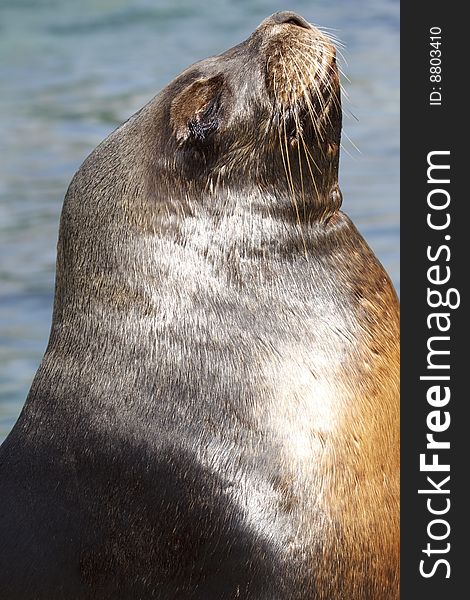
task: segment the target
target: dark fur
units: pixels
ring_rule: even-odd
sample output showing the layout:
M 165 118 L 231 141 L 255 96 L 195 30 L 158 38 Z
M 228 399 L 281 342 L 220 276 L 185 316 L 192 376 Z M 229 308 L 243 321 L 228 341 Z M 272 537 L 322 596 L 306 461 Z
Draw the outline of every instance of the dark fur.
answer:
M 335 82 L 338 104 L 329 104 L 324 140 L 318 137 L 303 115 L 303 132 L 317 156 L 316 191 L 298 159 L 295 120 L 275 109 L 265 62 L 276 47 L 289 47 L 298 36 L 319 35 L 293 13 L 280 13 L 266 20 L 245 43 L 188 69 L 94 151 L 74 177 L 64 202 L 59 239 L 55 304 L 50 341 L 21 416 L 0 451 L 0 599 L 5 600 L 157 599 L 166 600 L 390 600 L 398 598 L 398 308 L 395 293 L 385 272 L 349 219 L 338 210 L 337 166 L 340 130 L 339 91 Z M 286 118 L 297 202 L 293 202 L 279 148 L 278 123 Z

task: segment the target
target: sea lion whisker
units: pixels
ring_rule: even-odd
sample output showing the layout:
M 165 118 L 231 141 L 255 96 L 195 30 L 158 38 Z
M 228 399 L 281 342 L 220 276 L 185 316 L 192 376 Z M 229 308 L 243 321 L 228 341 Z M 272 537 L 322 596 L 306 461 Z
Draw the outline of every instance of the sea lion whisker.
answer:
M 300 84 L 304 102 L 305 102 L 307 110 L 310 115 L 313 128 L 316 132 L 319 139 L 323 139 L 323 136 L 321 119 L 319 119 L 314 104 L 312 103 L 308 89 L 304 82 L 301 74 L 303 71 L 303 67 L 298 65 L 295 59 L 292 59 L 293 67 L 295 72 L 297 76 L 298 82 Z
M 297 226 L 301 237 L 302 245 L 303 245 L 305 258 L 308 260 L 308 254 L 306 242 L 304 235 L 300 217 L 300 214 L 293 181 L 289 155 L 288 142 L 287 144 L 286 122 L 283 118 L 285 148 L 286 160 L 288 165 L 289 173 L 292 189 L 292 194 L 291 199 L 293 203 L 295 210 L 297 221 Z
M 313 128 L 317 133 L 318 139 L 323 140 L 323 128 L 314 104 L 311 100 L 310 94 L 301 74 L 307 66 L 306 64 L 299 66 L 293 57 L 292 61 L 297 80 L 300 85 L 307 110 L 310 115 Z M 315 93 L 316 80 L 311 76 L 309 79 L 310 84 L 313 88 L 313 93 Z
M 343 131 L 343 134 L 354 148 L 359 154 L 362 154 L 361 150 L 358 147 L 349 136 L 346 131 Z
M 290 183 L 290 187 L 292 194 L 292 200 L 295 205 L 297 215 L 300 223 L 300 217 L 298 211 L 297 204 L 295 198 L 295 188 L 293 180 L 291 167 L 290 163 L 288 143 L 287 139 L 286 124 L 286 120 L 287 119 L 283 118 L 281 123 L 282 131 L 281 148 L 284 148 L 285 152 L 285 157 L 287 165 L 288 173 L 288 178 Z
M 321 26 L 316 26 L 318 30 L 326 36 L 335 46 L 338 45 L 344 49 L 345 47 L 346 49 L 346 43 L 334 33 L 331 32 L 335 31 L 339 31 L 339 30 Z
M 284 152 L 282 126 L 283 117 L 281 117 L 278 128 L 279 141 L 279 145 L 283 164 L 287 182 L 288 183 L 288 187 L 292 195 L 296 194 L 295 193 L 292 180 L 288 169 L 287 160 L 284 154 Z
M 274 94 L 276 99 L 277 105 L 273 113 L 273 119 L 277 114 L 277 125 L 280 147 L 283 153 L 282 132 L 282 124 L 285 120 L 286 109 L 282 100 L 279 93 L 278 84 L 275 72 L 273 72 L 273 84 Z M 289 175 L 286 163 L 284 161 L 284 155 L 282 154 L 284 166 L 286 177 L 289 181 Z
M 282 119 L 281 120 L 283 131 L 282 130 L 283 136 L 280 135 L 280 140 L 281 154 L 285 169 L 288 174 L 288 180 L 290 185 L 291 195 L 291 199 L 296 213 L 297 223 L 300 232 L 302 243 L 304 248 L 305 256 L 308 259 L 307 247 L 301 225 L 300 215 L 298 206 L 290 161 L 286 127 L 286 110 L 284 105 L 282 105 L 283 109 Z M 286 81 L 289 81 L 285 67 L 283 54 L 280 51 L 280 61 L 286 77 Z M 283 150 L 283 142 L 284 144 L 285 153 Z
M 326 106 L 324 99 L 319 88 L 318 82 L 321 81 L 324 85 L 327 91 L 331 90 L 330 86 L 329 88 L 330 83 L 324 72 L 324 70 L 320 68 L 310 77 L 310 81 L 312 85 L 312 88 L 316 94 L 319 102 L 323 111 L 325 110 Z M 308 58 L 303 53 L 299 53 L 306 58 Z
M 318 56 L 322 54 L 326 56 L 332 60 L 336 60 L 337 54 L 338 52 L 334 45 L 328 45 L 324 43 L 317 46 L 314 46 L 300 42 L 298 45 L 299 52 L 301 47 L 306 49 L 309 51 L 308 54 L 310 56 Z
M 303 175 L 303 167 L 302 162 L 301 149 L 299 141 L 303 143 L 303 133 L 300 121 L 297 113 L 294 113 L 294 118 L 297 130 L 298 141 L 297 142 L 297 148 L 299 168 L 299 175 L 301 186 L 301 190 L 302 204 L 304 215 L 304 220 L 306 215 L 306 205 L 304 184 Z
M 332 87 L 331 81 L 326 70 L 320 72 L 319 82 L 323 84 L 326 92 L 328 96 L 328 101 L 325 100 L 325 96 L 321 92 L 320 85 L 317 86 L 317 95 L 319 103 L 321 104 L 322 110 L 324 112 L 329 123 L 331 126 L 331 119 L 327 106 L 328 102 L 332 102 L 337 109 L 340 110 L 341 106 L 338 98 L 335 91 Z
M 302 136 L 301 140 L 305 154 L 307 164 L 310 174 L 312 182 L 317 198 L 319 198 L 319 191 L 317 187 L 316 179 L 314 174 L 312 168 L 310 161 L 311 160 L 318 170 L 321 175 L 321 171 L 316 164 L 311 154 L 305 141 Z M 310 154 L 310 159 L 309 157 Z
M 351 84 L 351 80 L 349 77 L 341 67 L 341 66 L 337 64 L 337 68 L 339 72 L 342 77 L 343 78 L 350 84 Z
M 307 65 L 299 65 L 294 57 L 291 57 L 293 70 L 296 76 L 297 82 L 300 86 L 304 101 L 311 118 L 311 122 L 314 130 L 317 133 L 318 139 L 323 140 L 322 122 L 318 117 L 314 104 L 311 102 L 310 95 L 304 81 L 302 74 L 306 66 Z M 294 104 L 298 102 L 297 98 L 293 100 Z M 313 77 L 309 77 L 310 81 L 314 81 Z

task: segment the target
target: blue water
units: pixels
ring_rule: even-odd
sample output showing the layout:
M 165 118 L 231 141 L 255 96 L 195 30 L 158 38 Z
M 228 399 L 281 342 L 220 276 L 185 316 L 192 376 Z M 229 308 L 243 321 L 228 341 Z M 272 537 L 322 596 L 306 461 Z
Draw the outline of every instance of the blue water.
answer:
M 342 80 L 350 101 L 344 99 L 345 117 L 340 179 L 344 200 L 344 206 L 389 272 L 398 290 L 399 286 L 399 232 L 398 193 L 399 171 L 399 2 L 390 0 L 283 0 L 199 0 L 193 3 L 186 0 L 0 0 L 0 440 L 5 437 L 17 418 L 47 343 L 51 318 L 57 233 L 62 200 L 72 175 L 94 147 L 121 122 L 138 109 L 181 70 L 198 59 L 224 50 L 247 37 L 263 18 L 278 10 L 295 10 L 314 23 L 333 29 L 346 45 L 342 67 L 351 81 Z

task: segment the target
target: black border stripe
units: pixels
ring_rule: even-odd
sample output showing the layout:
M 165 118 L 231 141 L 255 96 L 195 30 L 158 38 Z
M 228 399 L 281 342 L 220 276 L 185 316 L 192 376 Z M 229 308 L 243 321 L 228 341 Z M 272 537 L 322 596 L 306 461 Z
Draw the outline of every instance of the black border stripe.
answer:
M 465 215 L 469 194 L 462 185 L 469 169 L 463 164 L 469 151 L 462 148 L 467 142 L 469 111 L 463 109 L 469 104 L 461 83 L 468 81 L 466 53 L 467 25 L 457 3 L 431 1 L 422 4 L 401 2 L 401 299 L 402 331 L 402 482 L 401 495 L 402 599 L 413 600 L 420 598 L 449 600 L 467 596 L 466 585 L 468 554 L 467 544 L 468 518 L 462 513 L 469 502 L 466 490 L 470 437 L 464 412 L 470 400 L 462 382 L 468 357 L 466 306 L 470 256 L 467 242 L 470 238 L 470 232 Z M 433 382 L 420 380 L 420 375 L 450 375 L 451 398 L 447 406 L 441 408 L 441 417 L 448 410 L 451 420 L 450 427 L 444 432 L 434 435 L 436 439 L 450 441 L 450 450 L 439 450 L 439 462 L 450 464 L 450 472 L 420 473 L 419 454 L 426 452 L 427 414 L 434 409 L 427 401 L 426 392 Z M 427 224 L 427 195 L 434 185 L 427 182 L 427 154 L 437 150 L 450 150 L 450 184 L 440 186 L 449 192 L 451 200 L 448 210 L 451 220 L 449 228 L 444 231 L 433 231 Z M 450 331 L 440 334 L 450 336 L 450 341 L 442 342 L 442 348 L 450 349 L 450 355 L 441 355 L 441 362 L 450 364 L 449 371 L 427 370 L 427 342 L 430 336 L 439 334 L 434 326 L 428 329 L 427 316 L 434 311 L 450 313 Z M 449 536 L 441 541 L 429 539 L 427 531 L 428 524 L 441 516 L 429 514 L 426 502 L 430 496 L 432 507 L 439 509 L 446 506 L 446 496 L 451 500 L 450 510 L 440 517 L 447 520 L 450 526 Z M 430 82 L 430 27 L 439 27 L 441 31 L 442 82 Z M 441 290 L 443 294 L 451 287 L 459 291 L 461 304 L 457 309 L 429 308 L 427 300 L 427 287 Z M 418 489 L 433 487 L 425 481 L 428 474 L 438 483 L 449 474 L 450 494 L 418 495 Z M 439 264 L 444 274 L 450 266 L 451 278 L 447 284 L 431 285 L 427 277 L 428 267 Z M 427 247 L 431 245 L 433 256 L 441 245 L 448 245 L 451 252 L 450 261 L 444 260 L 447 252 L 442 250 L 441 258 L 432 263 L 426 256 Z M 441 562 L 432 577 L 424 578 L 419 571 L 420 561 L 424 559 L 424 570 L 429 573 L 440 558 L 447 560 L 450 566 L 450 578 L 446 579 L 447 567 Z M 442 89 L 442 106 L 429 106 L 429 96 L 433 86 Z M 426 554 L 422 552 L 430 542 L 432 549 L 444 549 L 450 544 L 449 552 Z M 433 524 L 430 530 L 437 535 L 445 534 L 446 525 Z M 434 451 L 427 450 L 429 462 Z M 445 210 L 436 215 L 444 219 Z

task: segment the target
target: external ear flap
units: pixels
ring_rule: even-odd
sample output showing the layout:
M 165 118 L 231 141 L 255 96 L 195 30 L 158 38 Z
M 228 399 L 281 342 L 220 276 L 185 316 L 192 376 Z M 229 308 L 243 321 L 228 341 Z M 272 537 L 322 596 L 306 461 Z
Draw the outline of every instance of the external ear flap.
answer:
M 221 74 L 210 78 L 197 79 L 176 96 L 172 102 L 170 116 L 172 125 L 177 141 L 181 144 L 191 139 L 202 144 L 219 126 L 221 91 L 224 79 Z

